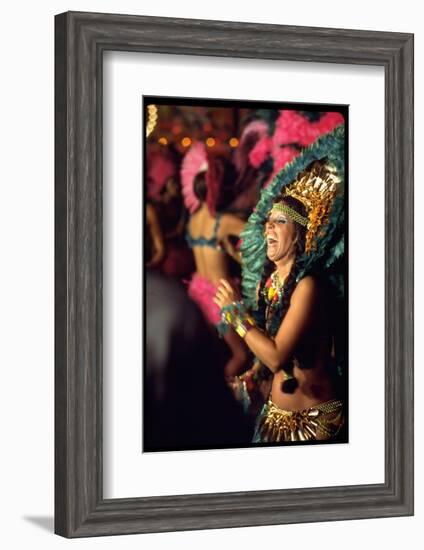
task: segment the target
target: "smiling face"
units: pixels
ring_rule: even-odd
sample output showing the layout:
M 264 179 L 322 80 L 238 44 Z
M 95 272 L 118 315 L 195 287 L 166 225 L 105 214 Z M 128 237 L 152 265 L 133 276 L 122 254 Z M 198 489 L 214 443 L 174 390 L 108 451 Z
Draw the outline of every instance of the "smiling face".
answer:
M 274 263 L 284 259 L 290 260 L 294 255 L 297 237 L 297 233 L 295 223 L 285 213 L 273 208 L 269 214 L 265 226 L 265 234 L 267 249 L 267 257 Z

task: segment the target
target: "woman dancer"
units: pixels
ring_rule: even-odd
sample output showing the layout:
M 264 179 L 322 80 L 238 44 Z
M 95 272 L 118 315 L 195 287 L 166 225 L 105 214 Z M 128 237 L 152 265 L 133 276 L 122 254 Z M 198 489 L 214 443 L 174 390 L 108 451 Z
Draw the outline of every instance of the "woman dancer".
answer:
M 245 222 L 233 214 L 221 213 L 226 201 L 225 196 L 234 181 L 234 175 L 230 163 L 221 158 L 208 158 L 203 143 L 194 143 L 184 159 L 182 169 L 183 192 L 186 205 L 190 213 L 186 235 L 187 243 L 193 251 L 196 269 L 189 283 L 188 294 L 200 307 L 207 321 L 215 326 L 220 320 L 220 309 L 213 301 L 220 279 L 230 279 L 229 264 L 229 256 L 237 257 L 237 252 L 231 244 L 230 236 L 238 237 L 243 229 Z M 247 360 L 247 352 L 246 347 L 236 334 L 229 332 L 224 338 L 231 351 L 231 357 L 225 366 L 225 374 L 228 379 L 242 372 Z
M 254 226 L 258 229 L 261 215 L 265 208 L 261 240 L 266 253 L 257 290 L 254 316 L 249 312 L 238 291 L 229 281 L 222 279 L 214 301 L 221 308 L 222 320 L 237 332 L 257 358 L 256 370 L 268 372 L 272 380 L 270 393 L 257 419 L 254 442 L 326 440 L 339 436 L 344 423 L 344 406 L 334 374 L 333 339 L 328 291 L 322 279 L 322 266 L 329 266 L 342 251 L 343 213 L 342 183 L 344 130 L 339 129 L 305 154 L 295 165 L 303 168 L 288 185 L 281 185 L 284 175 L 276 179 L 266 193 L 243 236 Z M 326 158 L 319 158 L 320 151 L 331 152 L 328 143 L 333 149 L 335 165 Z M 254 248 L 247 235 L 242 247 L 250 246 L 250 253 Z M 293 166 L 284 176 L 289 177 L 294 171 Z

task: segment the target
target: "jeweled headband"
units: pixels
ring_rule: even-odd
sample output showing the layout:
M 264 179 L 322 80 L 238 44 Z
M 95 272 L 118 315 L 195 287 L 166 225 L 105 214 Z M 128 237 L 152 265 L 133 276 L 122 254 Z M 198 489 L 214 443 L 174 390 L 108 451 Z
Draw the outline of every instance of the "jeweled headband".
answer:
M 303 226 L 307 226 L 309 222 L 308 218 L 302 216 L 295 210 L 282 202 L 278 202 L 273 205 L 271 212 L 276 211 L 282 212 L 288 216 L 289 218 Z

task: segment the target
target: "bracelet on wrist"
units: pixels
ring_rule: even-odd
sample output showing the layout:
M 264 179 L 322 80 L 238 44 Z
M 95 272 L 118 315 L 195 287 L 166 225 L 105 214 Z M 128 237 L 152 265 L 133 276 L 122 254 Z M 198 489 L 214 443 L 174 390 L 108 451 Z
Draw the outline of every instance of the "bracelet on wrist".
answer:
M 235 330 L 240 337 L 244 339 L 248 331 L 254 327 L 255 325 L 253 318 L 249 316 L 245 317 L 247 318 L 242 319 L 238 319 L 236 325 L 234 326 Z
M 232 326 L 240 337 L 244 338 L 249 330 L 256 325 L 243 302 L 241 301 L 234 301 L 221 309 L 221 321 L 218 326 L 218 331 L 222 334 L 226 332 L 228 326 Z

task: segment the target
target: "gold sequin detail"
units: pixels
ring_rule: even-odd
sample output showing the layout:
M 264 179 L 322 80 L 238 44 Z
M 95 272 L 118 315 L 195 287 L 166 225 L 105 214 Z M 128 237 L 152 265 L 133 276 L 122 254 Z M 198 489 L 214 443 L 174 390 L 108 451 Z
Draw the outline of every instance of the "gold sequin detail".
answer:
M 260 441 L 265 442 L 305 441 L 314 440 L 326 440 L 335 437 L 340 430 L 344 423 L 343 404 L 340 400 L 332 400 L 304 410 L 298 411 L 287 411 L 279 408 L 269 399 L 259 417 L 256 431 L 259 435 Z
M 337 174 L 335 167 L 320 161 L 314 161 L 307 169 L 300 173 L 296 180 L 284 188 L 282 194 L 282 201 L 286 196 L 291 196 L 300 202 L 305 206 L 308 218 L 306 239 L 305 244 L 305 252 L 308 253 L 315 248 L 315 237 L 322 234 L 325 226 L 328 222 L 329 216 L 336 196 L 340 190 L 340 178 Z M 293 218 L 297 223 L 303 223 Z

